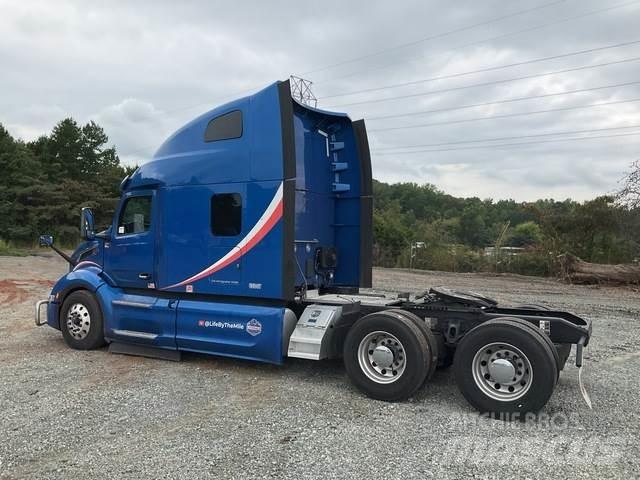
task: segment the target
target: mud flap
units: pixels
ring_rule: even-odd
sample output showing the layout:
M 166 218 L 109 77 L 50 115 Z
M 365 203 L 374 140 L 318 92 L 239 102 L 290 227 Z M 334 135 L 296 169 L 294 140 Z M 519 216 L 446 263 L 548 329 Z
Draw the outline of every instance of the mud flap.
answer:
M 576 365 L 578 368 L 578 374 L 579 388 L 583 398 L 588 407 L 592 410 L 592 403 L 589 395 L 586 389 L 582 380 L 583 360 L 583 351 L 585 340 L 585 336 L 577 343 L 576 354 Z
M 584 400 L 589 408 L 592 409 L 592 403 L 589 395 L 583 383 L 582 378 L 582 372 L 583 368 L 579 366 L 578 371 L 578 378 L 580 391 Z

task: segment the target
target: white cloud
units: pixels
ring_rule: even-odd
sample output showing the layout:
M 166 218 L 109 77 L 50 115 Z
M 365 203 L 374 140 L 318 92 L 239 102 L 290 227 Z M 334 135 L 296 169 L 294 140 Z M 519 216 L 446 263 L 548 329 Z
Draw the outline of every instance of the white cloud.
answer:
M 118 104 L 106 107 L 96 114 L 90 117 L 104 128 L 110 137 L 110 142 L 117 145 L 121 160 L 126 164 L 133 165 L 142 163 L 150 158 L 159 145 L 158 139 L 171 134 L 171 126 L 167 118 L 151 103 L 128 97 Z
M 398 5 L 387 2 L 325 0 L 323 4 L 275 0 L 271 2 L 221 3 L 202 0 L 89 3 L 79 0 L 63 0 L 59 2 L 0 0 L 0 120 L 13 134 L 29 140 L 49 131 L 58 120 L 71 115 L 82 123 L 94 119 L 104 127 L 125 163 L 145 162 L 168 135 L 192 117 L 248 89 L 309 70 L 318 96 L 466 71 L 623 42 L 636 39 L 640 6 L 634 5 L 522 33 L 515 32 L 604 7 L 598 0 L 570 0 L 546 9 L 396 49 L 392 47 L 514 12 L 532 6 L 495 0 L 458 2 L 412 0 Z M 455 195 L 524 199 L 573 196 L 583 199 L 611 191 L 637 154 L 638 137 L 618 137 L 598 140 L 405 155 L 373 155 L 374 175 L 380 180 L 429 182 Z M 371 148 L 431 143 L 640 124 L 639 103 L 385 132 L 372 132 L 370 140 Z M 433 95 L 346 107 L 352 118 L 363 118 L 621 83 L 640 79 L 640 61 L 626 64 Z M 637 45 L 421 84 L 391 90 L 322 100 L 320 106 L 422 92 L 599 63 L 636 56 Z M 367 121 L 370 129 L 520 112 L 640 97 L 638 85 L 412 117 Z M 365 56 L 361 61 L 343 62 L 356 56 Z

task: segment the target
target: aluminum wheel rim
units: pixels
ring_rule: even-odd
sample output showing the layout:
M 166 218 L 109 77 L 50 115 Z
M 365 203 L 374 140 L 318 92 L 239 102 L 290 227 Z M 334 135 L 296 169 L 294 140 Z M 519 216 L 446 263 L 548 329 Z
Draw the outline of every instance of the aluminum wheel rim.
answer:
M 402 375 L 406 368 L 406 353 L 403 345 L 395 336 L 387 332 L 381 331 L 375 331 L 365 336 L 361 341 L 358 348 L 358 359 L 360 367 L 364 374 L 371 380 L 380 384 L 388 384 L 397 381 Z
M 75 339 L 80 340 L 86 338 L 89 333 L 91 324 L 91 318 L 88 309 L 84 304 L 76 303 L 71 306 L 67 313 L 66 323 L 69 334 Z
M 524 353 L 519 349 L 508 343 L 497 342 L 486 345 L 478 350 L 472 361 L 473 378 L 477 386 L 489 397 L 495 400 L 507 402 L 517 400 L 527 393 L 533 383 L 533 370 L 530 362 Z

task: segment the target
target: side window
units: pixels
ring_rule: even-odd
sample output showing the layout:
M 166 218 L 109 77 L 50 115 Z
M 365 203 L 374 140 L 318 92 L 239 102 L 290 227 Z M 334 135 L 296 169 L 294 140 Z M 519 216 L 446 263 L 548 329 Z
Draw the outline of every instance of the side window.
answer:
M 147 232 L 150 228 L 151 220 L 151 207 L 152 201 L 151 196 L 136 196 L 128 199 L 120 213 L 118 223 L 117 234 L 122 235 Z
M 211 201 L 211 226 L 213 235 L 220 236 L 235 236 L 241 234 L 242 201 L 240 193 L 226 193 L 224 194 L 214 194 Z
M 222 140 L 238 138 L 242 136 L 243 131 L 242 112 L 237 110 L 222 115 L 210 120 L 207 126 L 204 137 L 205 142 L 210 142 Z

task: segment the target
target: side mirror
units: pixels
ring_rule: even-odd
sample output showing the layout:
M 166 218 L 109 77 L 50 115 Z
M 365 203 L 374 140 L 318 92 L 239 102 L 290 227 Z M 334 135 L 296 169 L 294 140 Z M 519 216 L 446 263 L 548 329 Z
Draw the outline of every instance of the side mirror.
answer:
M 81 213 L 80 235 L 83 240 L 93 240 L 95 236 L 94 218 L 92 210 L 87 207 L 83 207 Z
M 49 247 L 53 246 L 54 242 L 54 237 L 50 235 L 41 235 L 39 238 L 39 245 L 42 247 Z

